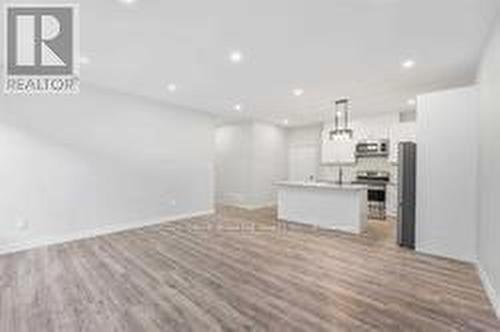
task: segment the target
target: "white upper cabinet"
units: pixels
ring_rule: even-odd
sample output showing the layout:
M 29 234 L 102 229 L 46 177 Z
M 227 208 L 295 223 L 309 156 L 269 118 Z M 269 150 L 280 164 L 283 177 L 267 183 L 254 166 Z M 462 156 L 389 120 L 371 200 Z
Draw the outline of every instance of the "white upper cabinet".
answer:
M 397 123 L 392 127 L 390 140 L 391 144 L 390 157 L 390 162 L 394 163 L 398 163 L 398 147 L 400 142 L 416 142 L 416 122 L 405 122 L 403 123 Z
M 399 126 L 400 141 L 403 142 L 409 141 L 412 142 L 416 142 L 416 122 L 406 122 L 404 123 L 400 123 Z
M 341 141 L 337 141 L 337 145 L 339 150 L 338 162 L 344 164 L 353 164 L 356 162 L 355 153 L 356 144 L 355 140 L 351 139 L 349 140 Z
M 328 140 L 330 139 L 323 139 L 322 141 L 321 154 L 321 163 L 324 164 L 334 163 L 337 158 L 337 150 L 334 144 L 333 143 L 335 142 Z
M 390 153 L 389 158 L 391 163 L 397 163 L 398 161 L 398 148 L 400 140 L 400 135 L 399 124 L 394 124 L 391 131 L 390 144 Z
M 327 128 L 323 131 L 322 140 L 322 151 L 321 156 L 322 164 L 353 164 L 356 162 L 355 155 L 355 150 L 356 142 L 354 139 L 348 140 L 330 140 L 329 135 L 329 129 Z
M 391 127 L 393 123 L 397 122 L 397 114 L 385 114 L 383 115 L 366 117 L 353 121 L 352 125 L 354 132 L 354 138 L 356 141 L 369 140 L 390 139 L 391 131 Z

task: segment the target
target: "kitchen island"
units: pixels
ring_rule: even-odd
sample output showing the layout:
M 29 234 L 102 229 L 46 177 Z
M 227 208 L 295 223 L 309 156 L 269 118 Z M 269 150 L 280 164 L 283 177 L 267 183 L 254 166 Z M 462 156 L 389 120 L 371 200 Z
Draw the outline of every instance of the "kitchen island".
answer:
M 359 234 L 366 228 L 368 221 L 367 187 L 363 185 L 358 185 L 346 184 L 342 185 L 318 182 L 285 181 L 276 183 L 278 190 L 278 218 L 281 220 L 317 226 L 323 228 L 334 229 L 351 233 Z

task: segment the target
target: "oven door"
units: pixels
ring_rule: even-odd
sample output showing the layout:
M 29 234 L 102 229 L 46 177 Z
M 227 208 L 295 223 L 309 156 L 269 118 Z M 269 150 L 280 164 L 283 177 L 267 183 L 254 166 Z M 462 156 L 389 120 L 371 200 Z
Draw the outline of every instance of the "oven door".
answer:
M 376 186 L 370 186 L 368 189 L 368 200 L 369 218 L 373 219 L 386 220 L 386 187 Z

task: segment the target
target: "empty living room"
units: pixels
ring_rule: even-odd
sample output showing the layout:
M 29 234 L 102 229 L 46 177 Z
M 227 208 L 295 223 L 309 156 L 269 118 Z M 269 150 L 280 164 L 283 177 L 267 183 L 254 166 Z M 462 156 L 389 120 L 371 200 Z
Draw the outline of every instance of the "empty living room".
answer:
M 84 0 L 2 0 L 0 14 L 0 332 L 279 331 L 345 331 L 500 332 L 500 210 L 500 98 L 500 0 Z

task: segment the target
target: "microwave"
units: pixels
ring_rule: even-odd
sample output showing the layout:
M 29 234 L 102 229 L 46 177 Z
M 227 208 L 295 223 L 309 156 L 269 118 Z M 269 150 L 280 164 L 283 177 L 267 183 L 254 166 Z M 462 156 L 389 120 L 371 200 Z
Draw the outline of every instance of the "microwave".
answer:
M 367 140 L 358 142 L 356 146 L 356 157 L 360 158 L 365 157 L 388 157 L 390 148 L 389 140 L 385 139 L 379 140 Z

